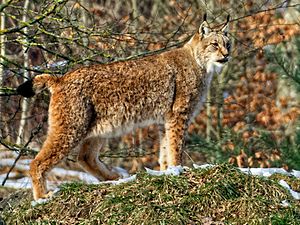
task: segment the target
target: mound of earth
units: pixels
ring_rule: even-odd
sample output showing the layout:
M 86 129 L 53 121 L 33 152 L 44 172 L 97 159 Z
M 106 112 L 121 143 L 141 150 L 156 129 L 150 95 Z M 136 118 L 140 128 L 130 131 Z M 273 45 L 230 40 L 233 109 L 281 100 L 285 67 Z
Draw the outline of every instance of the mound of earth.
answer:
M 138 173 L 136 180 L 118 185 L 103 184 L 97 185 L 89 185 L 82 183 L 71 183 L 62 185 L 60 191 L 51 200 L 44 204 L 32 206 L 32 195 L 30 190 L 15 192 L 0 202 L 0 207 L 2 220 L 9 224 L 115 224 L 225 224 L 300 224 L 300 203 L 292 197 L 288 191 L 277 182 L 284 177 L 275 175 L 268 178 L 245 174 L 235 167 L 225 164 L 204 169 L 185 169 L 183 173 L 178 176 L 167 175 L 159 176 L 152 176 L 144 172 Z M 289 177 L 285 177 L 290 186 L 300 188 L 300 180 Z

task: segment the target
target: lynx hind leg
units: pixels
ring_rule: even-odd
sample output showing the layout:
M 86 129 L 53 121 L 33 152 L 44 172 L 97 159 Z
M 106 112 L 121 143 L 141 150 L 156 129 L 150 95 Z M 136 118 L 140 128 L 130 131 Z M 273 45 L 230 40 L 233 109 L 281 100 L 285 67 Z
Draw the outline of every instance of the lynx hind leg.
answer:
M 71 150 L 77 146 L 86 136 L 90 128 L 91 121 L 93 117 L 93 111 L 89 104 L 81 99 L 77 99 L 69 103 L 76 105 L 81 109 L 76 111 L 77 108 L 69 107 L 68 102 L 61 103 L 60 101 L 66 101 L 58 95 L 52 94 L 49 110 L 49 122 L 48 134 L 42 148 L 30 165 L 30 171 L 29 171 L 32 181 L 34 199 L 37 200 L 41 198 L 47 198 L 46 179 L 46 174 L 51 169 L 71 152 Z
M 47 195 L 46 182 L 46 176 L 47 172 L 51 169 L 64 158 L 68 155 L 68 154 L 78 143 L 81 138 L 79 134 L 72 132 L 68 132 L 68 129 L 57 131 L 53 131 L 54 129 L 50 129 L 53 130 L 48 135 L 46 140 L 41 150 L 37 155 L 30 165 L 30 170 L 29 172 L 32 180 L 33 192 L 34 199 L 37 200 L 41 198 L 45 198 L 50 197 Z
M 102 140 L 98 137 L 90 137 L 86 139 L 81 143 L 79 152 L 78 157 L 78 161 L 81 166 L 85 171 L 89 173 L 95 177 L 99 180 L 114 180 L 120 177 L 118 173 L 113 171 L 106 166 L 103 162 L 99 160 L 99 152 L 103 145 L 103 140 Z

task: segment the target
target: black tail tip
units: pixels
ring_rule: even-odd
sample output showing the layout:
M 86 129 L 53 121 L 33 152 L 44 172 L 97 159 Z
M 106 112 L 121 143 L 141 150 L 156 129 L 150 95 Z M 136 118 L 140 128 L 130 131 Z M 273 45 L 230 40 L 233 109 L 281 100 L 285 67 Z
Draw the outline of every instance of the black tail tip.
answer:
M 17 92 L 18 94 L 23 96 L 24 97 L 29 98 L 34 96 L 35 94 L 34 90 L 33 89 L 33 84 L 32 80 L 29 80 L 25 82 L 24 83 L 17 87 Z

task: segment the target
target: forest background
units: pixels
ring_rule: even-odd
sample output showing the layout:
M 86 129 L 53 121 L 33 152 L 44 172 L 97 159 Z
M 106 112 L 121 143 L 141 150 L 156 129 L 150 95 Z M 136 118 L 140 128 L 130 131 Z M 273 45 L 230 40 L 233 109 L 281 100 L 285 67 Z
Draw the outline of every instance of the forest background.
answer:
M 215 77 L 203 109 L 188 129 L 188 135 L 184 155 L 184 165 L 228 162 L 241 167 L 282 167 L 286 169 L 300 169 L 300 125 L 299 121 L 300 109 L 300 4 L 295 1 L 276 0 L 272 1 L 257 1 L 217 0 L 211 1 L 189 0 L 182 1 L 148 0 L 141 1 L 133 0 L 121 1 L 105 0 L 54 0 L 48 1 L 40 0 L 24 1 L 4 0 L 0 6 L 0 53 L 0 172 L 3 176 L 2 185 L 8 180 L 8 173 L 12 179 L 27 176 L 27 170 L 20 166 L 29 162 L 41 147 L 47 133 L 47 112 L 49 101 L 49 93 L 45 92 L 31 99 L 25 99 L 15 94 L 15 88 L 24 81 L 41 73 L 63 74 L 80 66 L 131 59 L 157 53 L 183 45 L 198 28 L 204 13 L 208 13 L 208 22 L 213 26 L 223 23 L 230 14 L 230 37 L 233 41 L 230 61 L 221 74 Z M 144 167 L 158 169 L 157 161 L 160 136 L 163 128 L 156 126 L 149 126 L 117 139 L 109 140 L 100 155 L 107 163 L 126 168 L 129 172 L 134 172 Z M 67 169 L 80 170 L 76 165 L 73 158 L 69 156 L 60 166 Z M 54 180 L 65 179 L 60 175 L 55 175 Z

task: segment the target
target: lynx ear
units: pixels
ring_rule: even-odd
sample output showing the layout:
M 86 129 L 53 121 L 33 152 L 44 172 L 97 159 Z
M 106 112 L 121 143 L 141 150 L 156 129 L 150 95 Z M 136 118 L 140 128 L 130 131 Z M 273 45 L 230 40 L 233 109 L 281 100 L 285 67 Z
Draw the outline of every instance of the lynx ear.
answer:
M 199 34 L 201 34 L 201 36 L 208 35 L 211 31 L 211 29 L 210 29 L 208 24 L 206 20 L 207 18 L 207 14 L 205 13 L 203 17 L 203 21 L 201 25 L 200 26 L 199 30 Z
M 228 24 L 230 19 L 230 15 L 228 15 L 227 18 L 226 22 L 222 28 L 221 30 L 226 36 L 229 30 L 229 25 Z

